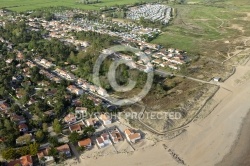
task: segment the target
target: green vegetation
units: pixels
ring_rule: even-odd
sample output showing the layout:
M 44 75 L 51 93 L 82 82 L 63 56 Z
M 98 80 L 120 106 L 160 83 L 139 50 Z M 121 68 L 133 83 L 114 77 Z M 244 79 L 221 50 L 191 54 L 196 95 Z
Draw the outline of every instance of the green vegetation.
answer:
M 20 148 L 8 148 L 3 151 L 2 152 L 1 154 L 3 158 L 7 160 L 11 159 L 15 159 L 25 155 L 31 154 L 29 155 L 36 155 L 38 151 L 39 145 L 40 144 L 34 143 L 27 146 L 24 146 Z
M 191 53 L 209 55 L 214 54 L 214 48 L 212 51 L 211 47 L 213 47 L 217 44 L 213 42 L 220 40 L 233 40 L 236 36 L 249 35 L 250 33 L 250 27 L 246 19 L 247 15 L 245 12 L 250 9 L 250 2 L 245 0 L 230 0 L 226 1 L 220 0 L 189 0 L 190 4 L 184 5 L 171 5 L 175 8 L 174 11 L 174 18 L 170 25 L 165 28 L 164 27 L 165 31 L 159 37 L 152 41 L 154 43 L 160 44 L 164 46 L 169 47 L 179 48 L 187 51 Z M 243 32 L 239 29 L 232 27 L 232 25 L 238 26 L 243 28 Z M 197 4 L 191 4 L 191 2 L 197 2 Z
M 53 0 L 55 1 L 47 0 L 31 0 L 33 1 L 27 0 L 21 0 L 23 1 L 15 0 L 1 0 L 0 7 L 1 8 L 6 8 L 10 10 L 21 12 L 22 11 L 33 10 L 46 7 L 56 7 L 61 6 L 75 8 L 79 9 L 92 10 L 97 10 L 104 7 L 111 6 L 121 5 L 132 4 L 137 3 L 142 1 L 140 0 L 118 0 L 120 1 L 114 0 L 101 0 L 100 2 L 92 4 L 84 4 L 82 0 Z M 151 2 L 156 0 L 143 0 L 146 2 Z

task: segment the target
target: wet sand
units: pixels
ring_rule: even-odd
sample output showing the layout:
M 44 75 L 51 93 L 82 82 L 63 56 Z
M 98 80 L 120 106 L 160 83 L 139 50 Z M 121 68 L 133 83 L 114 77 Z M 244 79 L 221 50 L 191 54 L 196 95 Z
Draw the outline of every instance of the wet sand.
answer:
M 216 165 L 217 166 L 249 166 L 250 164 L 250 123 L 250 113 L 249 111 L 247 115 L 244 119 L 244 123 L 243 121 L 242 127 L 240 131 L 238 139 L 237 139 L 232 147 L 231 151 L 225 156 L 221 162 Z

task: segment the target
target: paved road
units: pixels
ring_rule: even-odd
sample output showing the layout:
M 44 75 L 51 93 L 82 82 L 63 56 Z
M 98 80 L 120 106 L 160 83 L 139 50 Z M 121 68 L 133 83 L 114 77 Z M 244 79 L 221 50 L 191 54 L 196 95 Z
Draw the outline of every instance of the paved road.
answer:
M 78 151 L 77 151 L 75 146 L 71 143 L 69 143 L 70 148 L 76 158 L 79 164 L 80 162 L 81 164 L 81 159 L 79 154 Z

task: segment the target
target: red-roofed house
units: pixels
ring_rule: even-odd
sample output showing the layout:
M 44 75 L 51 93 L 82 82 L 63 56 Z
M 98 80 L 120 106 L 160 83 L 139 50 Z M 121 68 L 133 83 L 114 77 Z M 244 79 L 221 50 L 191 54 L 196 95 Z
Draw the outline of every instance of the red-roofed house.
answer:
M 91 140 L 92 139 L 88 138 L 80 141 L 78 141 L 78 146 L 80 147 L 91 148 L 92 144 L 91 145 Z
M 69 113 L 69 114 L 65 116 L 64 121 L 69 124 L 76 122 L 76 118 L 75 114 L 71 113 Z
M 136 133 L 131 129 L 126 129 L 124 132 L 126 136 L 126 137 L 128 140 L 129 141 L 133 143 L 134 143 L 138 140 L 142 138 L 141 137 L 140 133 Z
M 27 156 L 23 156 L 19 159 L 10 161 L 7 165 L 8 166 L 33 166 L 33 163 L 31 155 L 25 155 Z
M 74 124 L 76 125 L 71 125 L 69 126 L 69 130 L 72 132 L 81 132 L 82 130 L 80 124 Z
M 49 152 L 50 148 L 48 148 L 50 147 L 46 148 L 42 150 L 41 150 L 37 153 L 37 157 L 38 157 L 40 163 L 44 165 L 47 165 L 55 163 L 54 157 L 52 156 L 47 155 L 49 154 Z
M 9 109 L 9 105 L 7 103 L 3 103 L 1 104 L 0 105 L 0 110 L 5 111 L 3 110 L 8 110 Z
M 65 156 L 67 157 L 71 157 L 71 153 L 70 148 L 68 144 L 65 144 L 63 145 L 55 148 L 57 149 L 59 153 L 67 155 Z
M 23 123 L 23 124 L 18 125 L 19 131 L 22 132 L 28 131 L 28 126 L 27 125 Z

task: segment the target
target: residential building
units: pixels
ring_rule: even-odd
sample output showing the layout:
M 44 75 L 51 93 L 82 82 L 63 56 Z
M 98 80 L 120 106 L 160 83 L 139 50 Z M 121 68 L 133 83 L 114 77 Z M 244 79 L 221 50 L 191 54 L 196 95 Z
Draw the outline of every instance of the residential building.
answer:
M 220 77 L 216 77 L 212 79 L 216 82 L 220 82 L 221 78 Z
M 38 151 L 37 156 L 39 160 L 40 164 L 45 165 L 55 164 L 55 161 L 53 156 L 49 156 L 49 152 L 50 148 L 48 147 L 42 150 Z
M 69 124 L 71 124 L 75 122 L 76 122 L 76 118 L 75 114 L 71 113 L 69 113 L 69 114 L 65 116 L 64 121 Z
M 88 118 L 90 119 L 86 119 L 85 122 L 87 126 L 93 126 L 97 128 L 98 127 L 101 125 L 99 121 L 95 118 Z
M 137 133 L 135 132 L 131 129 L 126 129 L 124 132 L 127 139 L 129 141 L 133 143 L 137 142 L 136 141 L 141 139 L 141 137 L 140 133 Z
M 97 86 L 91 85 L 90 84 L 89 89 L 91 92 L 96 92 L 97 88 L 95 87 Z
M 71 153 L 70 148 L 68 144 L 64 144 L 64 145 L 57 147 L 56 148 L 59 153 L 60 154 L 64 154 L 67 158 L 70 157 L 71 157 Z
M 75 114 L 78 116 L 76 117 L 81 119 L 87 115 L 87 108 L 85 107 L 76 107 L 75 110 Z
M 109 138 L 109 134 L 107 133 L 103 133 L 102 135 L 101 133 L 101 138 L 102 138 L 105 145 L 105 146 L 111 144 L 111 142 Z
M 9 105 L 6 103 L 4 102 L 0 104 L 0 110 L 2 111 L 9 110 Z
M 115 143 L 119 143 L 118 142 L 123 140 L 123 136 L 122 138 L 121 134 L 117 128 L 116 129 L 109 131 L 109 133 L 113 142 Z
M 7 165 L 8 166 L 33 166 L 33 161 L 31 155 L 25 155 L 27 156 L 23 156 L 19 159 L 10 161 Z
M 28 131 L 28 126 L 24 123 L 19 125 L 18 124 L 18 128 L 20 132 L 24 132 Z
M 168 67 L 175 70 L 179 69 L 177 65 L 175 64 L 169 64 Z
M 105 145 L 103 139 L 101 137 L 97 137 L 96 140 L 96 144 L 97 142 L 98 147 L 102 148 L 106 146 Z
M 176 50 L 174 48 L 168 48 L 168 52 L 172 53 Z
M 83 89 L 88 90 L 90 85 L 88 84 L 90 83 L 84 82 L 83 82 L 81 86 Z
M 78 88 L 77 87 L 73 85 L 69 85 L 67 88 L 67 90 L 71 92 L 72 93 L 77 94 L 75 95 L 79 95 L 83 94 L 83 90 Z
M 99 117 L 99 118 L 103 123 L 104 125 L 108 125 L 112 123 L 111 119 L 108 115 L 104 114 L 101 114 Z
M 89 138 L 85 139 L 84 139 L 80 141 L 78 141 L 78 145 L 79 147 L 83 147 L 88 149 L 92 147 L 91 139 Z
M 76 124 L 74 125 L 70 125 L 69 128 L 70 132 L 81 132 L 82 130 L 80 124 Z
M 106 90 L 100 87 L 99 87 L 97 91 L 98 94 L 102 96 L 108 96 L 108 94 Z
M 21 115 L 13 114 L 10 116 L 10 120 L 16 124 L 19 124 L 17 125 L 24 123 L 26 123 L 26 121 L 24 117 Z

